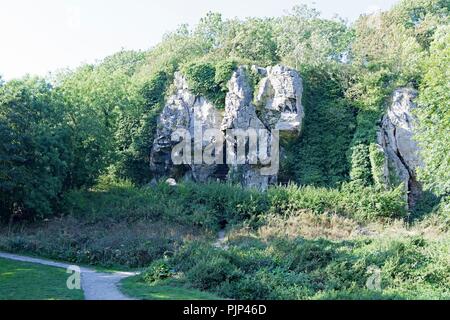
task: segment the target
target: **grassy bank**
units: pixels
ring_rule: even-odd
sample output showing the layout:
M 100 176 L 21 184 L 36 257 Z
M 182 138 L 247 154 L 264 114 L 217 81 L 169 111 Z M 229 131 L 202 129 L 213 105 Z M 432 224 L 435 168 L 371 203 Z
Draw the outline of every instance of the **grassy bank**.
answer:
M 163 281 L 150 285 L 142 280 L 140 276 L 135 276 L 122 280 L 121 285 L 121 290 L 128 296 L 144 300 L 216 300 L 220 299 L 218 296 L 211 293 L 203 292 L 199 290 L 183 287 L 183 284 L 175 281 Z
M 82 300 L 84 296 L 82 290 L 69 290 L 66 285 L 68 275 L 65 269 L 52 267 L 29 263 L 8 260 L 0 258 L 0 300 Z
M 406 215 L 403 199 L 396 191 L 383 191 L 347 186 L 337 189 L 288 186 L 290 187 L 275 187 L 264 193 L 231 185 L 215 183 L 200 185 L 192 183 L 185 183 L 172 187 L 164 183 L 149 187 L 136 187 L 127 182 L 100 183 L 94 189 L 69 192 L 63 200 L 60 210 L 61 216 L 34 223 L 26 222 L 1 227 L 0 240 L 0 250 L 32 254 L 65 261 L 111 267 L 125 267 L 129 268 L 144 267 L 167 254 L 172 254 L 188 240 L 212 240 L 223 225 L 234 226 L 246 225 L 252 228 L 257 228 L 271 215 L 280 216 L 291 215 L 302 210 L 306 210 L 314 214 L 333 214 L 340 217 L 345 217 L 357 222 L 363 221 L 385 221 Z
M 246 230 L 237 230 L 231 233 L 227 250 L 219 249 L 208 243 L 197 241 L 186 244 L 173 257 L 154 262 L 142 276 L 142 281 L 147 281 L 149 286 L 161 279 L 170 279 L 175 277 L 186 286 L 213 293 L 225 298 L 238 299 L 450 299 L 450 238 L 448 233 L 440 233 L 436 230 L 427 235 L 423 232 L 392 226 L 379 233 L 372 230 L 356 230 L 346 239 L 341 239 L 345 229 L 340 233 L 335 232 L 323 237 L 311 235 L 322 233 L 326 230 L 337 230 L 340 225 L 305 226 L 294 231 L 296 221 L 275 221 L 272 226 L 264 226 L 253 233 Z M 290 224 L 291 228 L 281 235 L 279 228 Z M 302 236 L 305 230 L 311 237 Z
M 11 227 L 3 226 L 0 235 L 0 250 L 37 255 L 50 258 L 111 268 L 146 268 L 142 275 L 124 281 L 123 289 L 127 294 L 144 299 L 220 298 L 243 299 L 450 299 L 449 235 L 446 220 L 436 213 L 411 223 L 400 192 L 364 188 L 347 184 L 335 189 L 290 186 L 270 188 L 266 193 L 225 184 L 204 184 L 182 183 L 172 187 L 162 183 L 149 187 L 138 188 L 127 182 L 100 184 L 91 190 L 71 192 L 64 198 L 61 217 L 37 223 L 20 223 Z M 228 251 L 213 246 L 217 231 L 225 225 L 227 229 Z M 367 281 L 374 273 L 379 274 L 377 290 L 368 290 Z

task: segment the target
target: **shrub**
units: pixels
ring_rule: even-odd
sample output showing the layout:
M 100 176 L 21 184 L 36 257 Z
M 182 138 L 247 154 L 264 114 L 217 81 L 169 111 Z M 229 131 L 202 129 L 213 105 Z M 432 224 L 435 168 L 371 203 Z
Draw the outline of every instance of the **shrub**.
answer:
M 372 185 L 373 181 L 371 169 L 370 155 L 369 150 L 369 146 L 364 144 L 358 144 L 352 148 L 352 154 L 351 158 L 352 168 L 350 174 L 351 180 L 363 186 L 368 186 Z
M 224 297 L 237 298 L 243 300 L 261 300 L 266 299 L 270 296 L 272 292 L 270 287 L 263 283 L 253 275 L 247 275 L 232 283 L 228 282 L 222 284 L 219 290 Z
M 422 237 L 365 239 L 338 241 L 295 239 L 274 239 L 264 242 L 234 242 L 228 251 L 218 250 L 205 243 L 187 244 L 170 259 L 170 264 L 176 269 L 184 270 L 186 285 L 214 292 L 225 298 L 240 299 L 417 299 L 425 298 L 444 299 L 450 297 L 449 277 L 450 271 L 447 261 L 448 235 L 438 240 L 426 240 Z M 379 269 L 381 277 L 381 290 L 370 290 L 365 286 L 374 268 Z
M 390 219 L 399 218 L 403 218 L 407 216 L 407 208 L 406 199 L 404 195 L 404 190 L 402 185 L 392 190 L 384 190 L 372 187 L 366 188 L 362 187 L 357 184 L 348 183 L 350 184 L 344 184 L 341 190 L 341 197 L 339 203 L 339 207 L 350 214 L 359 221 L 372 221 L 378 218 L 385 218 Z
M 354 218 L 359 221 L 375 220 L 379 218 L 401 218 L 406 216 L 406 201 L 401 186 L 393 190 L 384 190 L 373 187 L 364 187 L 357 183 L 348 183 L 342 185 L 341 189 L 334 189 L 307 187 L 300 187 L 293 185 L 286 187 L 278 187 L 269 190 L 268 194 L 271 212 L 281 214 L 292 214 L 304 209 L 308 209 L 316 213 L 322 213 L 327 212 L 340 214 L 340 215 Z
M 146 269 L 142 276 L 143 280 L 148 283 L 152 283 L 159 280 L 163 280 L 171 277 L 173 273 L 171 271 L 169 266 L 166 262 L 165 260 L 156 260 Z
M 199 289 L 206 290 L 217 289 L 222 283 L 234 281 L 235 279 L 240 277 L 240 273 L 239 269 L 223 256 L 219 255 L 215 255 L 211 256 L 208 256 L 201 259 L 190 269 L 186 273 L 186 277 L 192 286 Z
M 201 238 L 205 235 L 195 228 L 178 224 L 173 222 L 167 223 L 143 219 L 125 219 L 115 220 L 104 217 L 96 221 L 68 217 L 47 222 L 37 226 L 18 226 L 17 230 L 0 230 L 0 250 L 12 252 L 32 254 L 64 261 L 97 265 L 106 267 L 119 266 L 132 268 L 148 266 L 152 261 L 163 258 L 167 252 L 174 252 L 186 240 L 194 237 Z
M 184 68 L 184 73 L 188 80 L 190 85 L 192 92 L 198 95 L 208 95 L 215 92 L 218 89 L 215 82 L 215 68 L 212 64 L 208 63 L 191 63 Z
M 372 143 L 369 147 L 369 153 L 371 168 L 371 172 L 372 176 L 375 186 L 380 187 L 378 188 L 383 188 L 387 187 L 384 178 L 385 155 L 384 152 L 379 145 Z
M 222 60 L 217 63 L 215 67 L 215 83 L 219 85 L 222 91 L 227 91 L 227 84 L 231 77 L 233 72 L 236 68 L 237 67 L 237 63 L 233 60 Z
M 186 65 L 182 68 L 182 72 L 187 78 L 190 88 L 194 94 L 203 96 L 209 100 L 218 108 L 224 108 L 227 89 L 226 85 L 231 77 L 232 73 L 236 67 L 236 62 L 229 60 L 222 60 L 215 64 L 208 62 L 193 62 Z
M 225 221 L 232 225 L 244 222 L 253 227 L 257 227 L 267 213 L 282 215 L 294 214 L 302 210 L 310 210 L 316 214 L 331 213 L 353 218 L 359 221 L 374 220 L 381 218 L 400 218 L 406 216 L 406 205 L 401 188 L 390 190 L 383 190 L 372 187 L 363 187 L 358 184 L 348 183 L 337 189 L 306 187 L 300 187 L 292 184 L 286 187 L 272 187 L 266 192 L 262 192 L 252 189 L 246 189 L 240 186 L 220 183 L 212 183 L 198 184 L 190 182 L 179 183 L 176 188 L 169 187 L 166 183 L 162 182 L 151 188 L 147 187 L 139 188 L 128 182 L 109 182 L 103 186 L 99 185 L 91 191 L 77 191 L 69 192 L 64 198 L 62 210 L 75 215 L 97 219 L 106 216 L 116 219 L 121 219 L 129 216 L 173 221 L 183 224 L 191 224 L 213 231 L 217 231 Z

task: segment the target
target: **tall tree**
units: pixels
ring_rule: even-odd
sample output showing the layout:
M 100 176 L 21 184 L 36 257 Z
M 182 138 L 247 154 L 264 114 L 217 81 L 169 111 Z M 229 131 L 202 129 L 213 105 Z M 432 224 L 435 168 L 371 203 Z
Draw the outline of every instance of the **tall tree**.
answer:
M 448 25 L 439 29 L 436 33 L 430 49 L 430 56 L 426 61 L 424 67 L 425 73 L 423 81 L 420 88 L 420 93 L 418 113 L 418 118 L 419 130 L 418 137 L 422 151 L 421 153 L 425 166 L 420 172 L 420 178 L 424 181 L 426 186 L 440 195 L 450 195 L 450 146 L 449 142 L 450 130 L 450 29 Z

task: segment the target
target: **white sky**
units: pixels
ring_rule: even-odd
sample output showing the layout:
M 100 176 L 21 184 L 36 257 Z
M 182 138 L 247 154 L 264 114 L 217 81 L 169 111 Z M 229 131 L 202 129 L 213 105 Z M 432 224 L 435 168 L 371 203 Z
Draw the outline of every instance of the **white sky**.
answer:
M 84 62 L 93 62 L 122 49 L 147 49 L 159 42 L 163 34 L 176 28 L 183 23 L 196 24 L 208 11 L 221 12 L 225 18 L 242 17 L 280 16 L 295 5 L 304 3 L 319 9 L 325 17 L 331 17 L 336 13 L 352 22 L 362 13 L 388 9 L 399 0 L 183 0 L 0 0 L 0 75 L 7 80 L 29 74 L 45 75 L 49 72 L 66 67 L 75 67 Z

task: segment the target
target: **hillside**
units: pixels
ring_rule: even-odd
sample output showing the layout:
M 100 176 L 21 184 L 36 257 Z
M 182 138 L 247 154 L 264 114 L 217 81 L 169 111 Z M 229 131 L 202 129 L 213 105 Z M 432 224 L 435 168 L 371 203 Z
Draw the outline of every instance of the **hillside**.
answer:
M 356 23 L 324 18 L 314 9 L 300 6 L 278 18 L 223 19 L 219 13 L 208 13 L 195 27 L 181 26 L 148 51 L 121 51 L 95 64 L 86 64 L 47 78 L 27 77 L 0 83 L 0 250 L 110 268 L 143 269 L 143 273 L 127 283 L 127 293 L 159 285 L 207 292 L 213 297 L 240 299 L 450 299 L 450 145 L 447 140 L 450 127 L 450 44 L 449 2 L 444 0 L 402 0 L 389 11 L 360 16 Z M 217 245 L 217 233 L 226 235 Z

